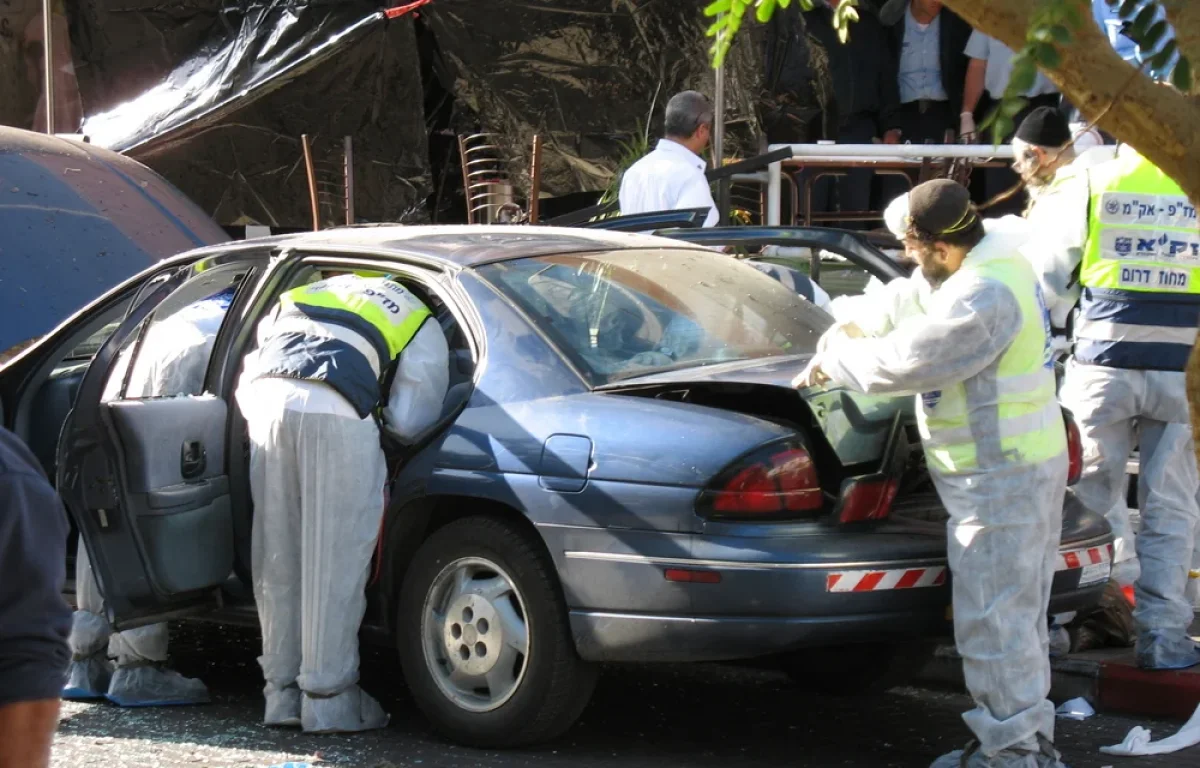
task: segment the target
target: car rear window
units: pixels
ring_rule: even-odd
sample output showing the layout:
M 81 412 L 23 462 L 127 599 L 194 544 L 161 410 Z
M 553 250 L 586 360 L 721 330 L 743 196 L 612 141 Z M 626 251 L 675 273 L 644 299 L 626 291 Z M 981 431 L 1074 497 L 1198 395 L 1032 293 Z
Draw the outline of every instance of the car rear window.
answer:
M 685 368 L 783 355 L 812 353 L 822 332 L 833 322 L 830 316 L 770 277 L 730 256 L 705 249 L 641 249 L 536 257 L 481 266 L 479 273 L 517 304 L 534 320 L 556 346 L 597 386 L 629 378 Z

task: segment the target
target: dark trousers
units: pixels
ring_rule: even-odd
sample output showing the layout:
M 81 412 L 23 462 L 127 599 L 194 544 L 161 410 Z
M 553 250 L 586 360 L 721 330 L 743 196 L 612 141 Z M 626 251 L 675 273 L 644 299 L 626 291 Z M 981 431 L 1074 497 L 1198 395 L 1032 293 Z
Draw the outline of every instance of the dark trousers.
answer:
M 902 104 L 896 114 L 897 127 L 902 130 L 902 140 L 915 145 L 924 144 L 942 144 L 947 142 L 947 131 L 950 131 L 950 144 L 957 139 L 957 116 L 953 115 L 948 101 L 914 101 Z
M 902 141 L 915 145 L 932 144 L 942 144 L 947 142 L 947 131 L 951 131 L 950 144 L 956 140 L 957 124 L 948 101 L 914 101 L 902 104 L 896 114 L 896 125 L 902 132 Z M 910 185 L 901 178 L 891 175 L 883 176 L 883 207 L 899 196 L 909 191 Z
M 847 212 L 866 211 L 870 209 L 872 180 L 875 174 L 869 169 L 852 169 L 837 177 L 825 176 L 818 179 L 812 184 L 811 192 L 812 212 L 816 214 L 837 211 Z M 835 140 L 842 144 L 870 144 L 878 135 L 876 118 L 872 115 L 863 114 L 852 117 L 840 127 Z M 817 221 L 818 226 L 835 226 L 848 229 L 865 229 L 867 222 L 837 222 Z M 815 169 L 800 171 L 797 178 L 801 191 L 801 204 L 803 207 L 803 190 L 806 179 L 822 171 Z M 799 214 L 802 221 L 804 211 L 802 206 Z
M 988 200 L 1015 186 L 1020 180 L 1018 175 L 1009 167 L 986 169 L 983 174 L 984 180 L 984 198 Z M 1023 189 L 1010 198 L 987 209 L 985 213 L 986 217 L 997 217 L 1009 214 L 1021 215 L 1027 205 L 1028 197 Z M 1061 96 L 1057 94 L 1046 94 L 1031 98 L 1025 108 L 1015 116 L 1013 121 L 1014 131 L 1033 110 L 1043 106 L 1059 108 L 1061 103 Z M 994 99 L 988 98 L 986 106 L 976 111 L 976 121 L 982 121 L 996 104 Z M 987 143 L 992 141 L 990 134 L 980 137 L 981 143 Z M 1003 144 L 1011 143 L 1013 133 L 1003 137 Z

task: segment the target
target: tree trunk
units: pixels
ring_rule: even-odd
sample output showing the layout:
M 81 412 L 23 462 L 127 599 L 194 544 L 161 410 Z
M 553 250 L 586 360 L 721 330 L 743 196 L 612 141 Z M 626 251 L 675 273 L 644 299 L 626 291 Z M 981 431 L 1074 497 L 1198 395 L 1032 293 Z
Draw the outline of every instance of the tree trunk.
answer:
M 1178 182 L 1194 204 L 1200 199 L 1200 103 L 1195 94 L 1184 94 L 1155 82 L 1119 57 L 1095 23 L 1089 23 L 1092 13 L 1089 0 L 1067 0 L 1078 7 L 1085 23 L 1072 32 L 1072 41 L 1057 46 L 1061 55 L 1061 66 L 1044 72 L 1086 117 L 1119 140 L 1130 145 Z M 1046 0 L 945 0 L 946 4 L 977 29 L 1018 51 L 1023 47 L 1037 8 Z M 1169 20 L 1174 26 L 1181 53 L 1200 71 L 1200 3 L 1193 0 L 1161 0 Z

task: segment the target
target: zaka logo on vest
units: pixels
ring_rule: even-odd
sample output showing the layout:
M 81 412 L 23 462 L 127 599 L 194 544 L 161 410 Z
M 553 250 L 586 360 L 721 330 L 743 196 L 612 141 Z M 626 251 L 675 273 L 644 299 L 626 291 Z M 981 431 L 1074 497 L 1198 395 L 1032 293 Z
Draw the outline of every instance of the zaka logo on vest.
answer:
M 921 394 L 922 402 L 926 410 L 933 410 L 938 404 L 942 396 L 942 390 L 935 390 Z

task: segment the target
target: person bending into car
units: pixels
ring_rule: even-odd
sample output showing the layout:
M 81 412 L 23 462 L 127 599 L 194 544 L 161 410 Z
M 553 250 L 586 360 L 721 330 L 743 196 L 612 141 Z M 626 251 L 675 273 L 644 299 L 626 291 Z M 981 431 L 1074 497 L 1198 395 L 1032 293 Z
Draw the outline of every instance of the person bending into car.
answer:
M 114 633 L 105 617 L 104 600 L 81 539 L 76 554 L 76 593 L 78 609 L 75 613 L 69 640 L 73 658 L 62 697 L 71 700 L 105 699 L 120 706 L 137 707 L 200 704 L 209 702 L 208 690 L 201 680 L 187 678 L 167 667 L 169 636 L 168 624 L 161 623 Z M 121 392 L 133 347 L 124 349 L 107 383 L 103 399 L 164 397 L 200 394 L 213 343 L 235 292 L 232 287 L 187 306 L 165 319 L 152 323 L 137 354 L 125 393 Z
M 368 571 L 384 511 L 387 468 L 379 432 L 381 425 L 402 442 L 412 440 L 437 421 L 449 383 L 449 352 L 444 334 L 426 306 L 404 287 L 389 279 L 342 274 L 286 291 L 257 329 L 259 348 L 248 355 L 235 397 L 247 423 L 251 443 L 250 478 L 255 512 L 252 533 L 252 573 L 263 638 L 263 653 L 259 660 L 265 677 L 265 723 L 319 733 L 352 732 L 385 727 L 389 718 L 378 703 L 358 686 L 358 631 L 365 612 Z
M 803 387 L 827 381 L 867 394 L 918 394 L 918 423 L 927 462 L 941 501 L 948 510 L 948 561 L 951 568 L 955 636 L 967 686 L 977 706 L 963 717 L 976 739 L 966 750 L 938 758 L 933 768 L 1061 768 L 1054 744 L 1055 707 L 1047 698 L 1050 685 L 1047 613 L 1060 536 L 1068 470 L 1066 430 L 1056 397 L 1048 315 L 1035 273 L 1019 252 L 1020 238 L 1007 231 L 986 232 L 965 187 L 945 179 L 918 185 L 910 194 L 906 245 L 915 255 L 932 290 L 920 309 L 881 338 L 852 337 L 839 324 L 822 336 L 817 353 L 795 383 Z

